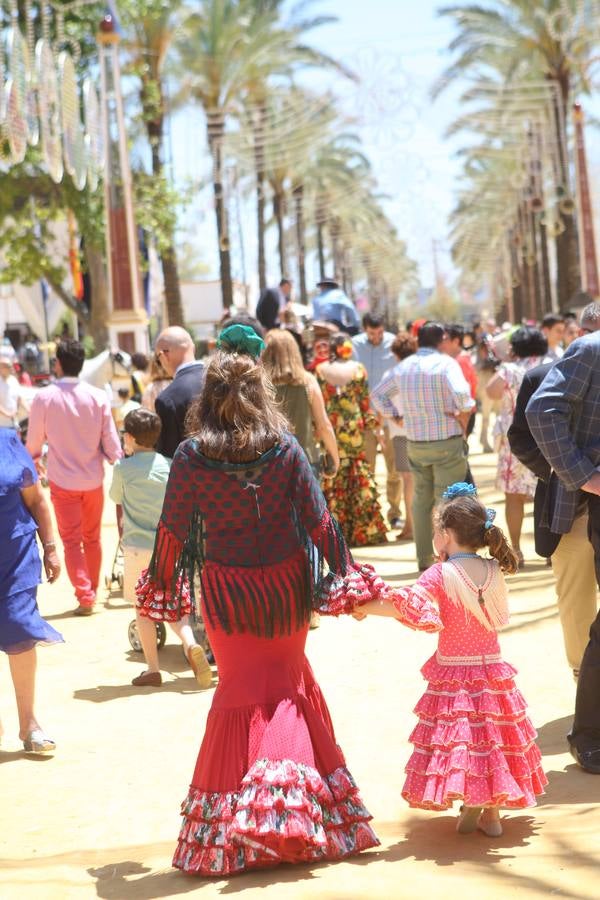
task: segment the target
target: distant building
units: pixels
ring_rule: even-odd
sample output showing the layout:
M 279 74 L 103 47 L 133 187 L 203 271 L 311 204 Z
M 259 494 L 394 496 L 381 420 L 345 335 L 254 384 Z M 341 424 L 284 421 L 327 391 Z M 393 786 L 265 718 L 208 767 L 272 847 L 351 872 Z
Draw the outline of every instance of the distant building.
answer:
M 193 330 L 198 338 L 208 338 L 214 335 L 215 325 L 222 317 L 224 313 L 220 279 L 203 281 L 182 281 L 180 285 L 185 323 Z M 234 305 L 237 310 L 245 310 L 247 306 L 245 285 L 237 281 L 233 281 L 233 295 Z

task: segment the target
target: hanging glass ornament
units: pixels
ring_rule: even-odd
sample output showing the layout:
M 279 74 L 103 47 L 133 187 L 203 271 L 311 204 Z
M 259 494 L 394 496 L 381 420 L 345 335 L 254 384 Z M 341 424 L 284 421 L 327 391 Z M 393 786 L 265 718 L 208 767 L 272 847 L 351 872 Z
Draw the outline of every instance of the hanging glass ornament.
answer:
M 91 79 L 86 78 L 83 85 L 83 96 L 85 131 L 88 165 L 88 183 L 92 191 L 96 190 L 103 170 L 105 158 L 100 105 L 97 91 Z
M 6 85 L 6 122 L 5 126 L 12 164 L 18 164 L 24 160 L 27 147 L 26 95 L 27 87 L 27 74 L 25 56 L 27 49 L 26 44 L 18 28 L 14 26 L 9 31 L 7 45 L 10 77 Z
M 48 172 L 53 181 L 58 184 L 62 181 L 64 171 L 62 157 L 60 103 L 55 62 L 50 42 L 45 39 L 40 39 L 37 43 L 35 52 L 36 62 L 36 72 L 38 87 L 38 102 L 41 136 L 41 145 L 42 155 Z
M 80 190 L 84 187 L 86 182 L 88 161 L 83 129 L 79 109 L 79 97 L 76 78 L 75 68 L 72 57 L 64 50 L 59 56 L 60 96 L 62 111 L 63 145 L 64 164 L 67 172 L 72 178 L 76 187 Z

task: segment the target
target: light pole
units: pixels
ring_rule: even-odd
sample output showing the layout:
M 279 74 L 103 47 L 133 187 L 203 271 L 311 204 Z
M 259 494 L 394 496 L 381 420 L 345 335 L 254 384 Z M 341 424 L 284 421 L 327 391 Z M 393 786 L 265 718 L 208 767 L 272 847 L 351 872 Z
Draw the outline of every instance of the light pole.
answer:
M 111 343 L 130 353 L 136 351 L 146 352 L 148 348 L 148 319 L 142 300 L 142 292 L 137 234 L 134 213 L 131 172 L 128 155 L 120 77 L 119 48 L 120 39 L 114 16 L 109 14 L 102 19 L 97 37 L 100 63 L 102 122 L 105 151 L 104 189 L 106 213 L 106 240 L 108 260 L 109 309 L 108 329 Z

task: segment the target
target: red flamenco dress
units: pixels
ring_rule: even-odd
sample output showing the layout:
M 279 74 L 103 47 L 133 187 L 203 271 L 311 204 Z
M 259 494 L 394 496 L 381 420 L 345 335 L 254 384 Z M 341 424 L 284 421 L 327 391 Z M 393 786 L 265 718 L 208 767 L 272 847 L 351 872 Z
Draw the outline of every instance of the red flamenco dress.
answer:
M 487 560 L 488 574 L 481 590 L 473 583 L 462 566 L 452 561 L 437 564 L 427 570 L 410 590 L 404 590 L 406 603 L 414 596 L 437 604 L 443 625 L 436 653 L 423 666 L 422 673 L 429 685 L 414 709 L 420 720 L 409 737 L 415 748 L 406 766 L 407 775 L 402 794 L 411 807 L 438 810 L 449 809 L 456 799 L 471 807 L 521 808 L 535 806 L 536 795 L 543 794 L 547 780 L 541 766 L 541 754 L 535 742 L 536 732 L 528 716 L 525 700 L 513 681 L 516 669 L 501 658 L 497 629 L 508 622 L 506 587 L 502 573 L 496 560 Z
M 189 585 L 199 571 L 203 619 L 220 674 L 189 792 L 182 806 L 183 821 L 173 865 L 191 874 L 221 876 L 285 862 L 336 860 L 378 845 L 365 808 L 335 737 L 328 709 L 304 652 L 311 610 L 335 616 L 390 590 L 369 567 L 355 566 L 305 457 L 295 438 L 288 436 L 251 465 L 217 462 L 204 457 L 192 439 L 181 444 L 173 461 L 153 559 L 138 585 L 139 612 L 156 619 L 176 619 L 190 610 Z M 323 577 L 322 556 L 328 563 L 329 573 Z

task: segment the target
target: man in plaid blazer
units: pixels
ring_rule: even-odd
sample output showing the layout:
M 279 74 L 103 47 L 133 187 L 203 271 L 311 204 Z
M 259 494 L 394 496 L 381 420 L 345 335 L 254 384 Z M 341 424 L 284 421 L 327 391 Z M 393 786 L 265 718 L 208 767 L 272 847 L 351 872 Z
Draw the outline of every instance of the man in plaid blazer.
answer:
M 596 578 L 600 585 L 600 459 L 600 332 L 586 334 L 572 343 L 562 358 L 555 363 L 527 405 L 526 414 L 528 424 L 536 443 L 557 477 L 553 507 L 542 512 L 548 519 L 540 523 L 556 533 L 568 534 L 575 519 L 587 502 L 589 513 L 589 536 L 594 549 Z M 575 716 L 569 739 L 572 754 L 578 763 L 589 772 L 600 774 L 600 612 L 590 628 L 590 639 L 582 661 L 578 683 Z

